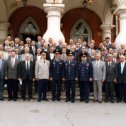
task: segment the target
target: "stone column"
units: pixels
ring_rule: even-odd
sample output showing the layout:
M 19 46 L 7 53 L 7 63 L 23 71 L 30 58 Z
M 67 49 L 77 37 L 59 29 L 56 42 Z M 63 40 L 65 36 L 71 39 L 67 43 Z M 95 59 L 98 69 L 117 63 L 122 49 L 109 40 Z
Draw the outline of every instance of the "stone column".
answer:
M 120 15 L 120 31 L 116 38 L 116 41 L 115 39 L 117 49 L 119 49 L 121 44 L 125 44 L 126 46 L 126 7 L 119 7 L 115 12 L 115 13 Z
M 61 21 L 61 14 L 64 10 L 65 5 L 61 3 L 45 3 L 47 4 L 43 4 L 45 11 L 47 14 L 47 30 L 45 34 L 44 33 L 43 37 L 46 41 L 47 42 L 50 37 L 53 38 L 53 39 L 57 44 L 58 45 L 59 40 L 63 40 L 61 41 L 65 42 L 65 39 L 63 34 L 60 29 Z
M 5 40 L 8 34 L 8 31 L 9 23 L 0 23 L 0 43 L 4 43 Z
M 106 37 L 109 37 L 111 40 L 111 30 L 116 26 L 112 25 L 103 24 L 102 26 L 101 24 L 102 33 L 102 37 L 103 41 Z

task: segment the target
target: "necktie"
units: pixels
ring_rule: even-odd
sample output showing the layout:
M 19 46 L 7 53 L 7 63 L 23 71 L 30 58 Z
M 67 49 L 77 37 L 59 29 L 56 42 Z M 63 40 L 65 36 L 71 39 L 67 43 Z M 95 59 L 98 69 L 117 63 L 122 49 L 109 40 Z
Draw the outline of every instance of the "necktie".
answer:
M 98 66 L 98 61 L 96 61 L 96 65 Z
M 33 52 L 35 55 L 35 47 L 33 45 Z
M 13 68 L 14 66 L 14 59 L 11 59 L 11 62 Z

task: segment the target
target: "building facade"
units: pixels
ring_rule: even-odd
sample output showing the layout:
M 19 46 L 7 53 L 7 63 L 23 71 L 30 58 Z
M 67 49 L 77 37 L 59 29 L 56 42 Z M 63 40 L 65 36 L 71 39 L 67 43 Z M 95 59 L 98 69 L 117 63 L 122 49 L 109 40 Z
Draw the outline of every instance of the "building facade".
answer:
M 104 37 L 110 37 L 112 42 L 116 42 L 117 47 L 121 43 L 122 43 L 126 44 L 126 34 L 125 36 L 126 30 L 126 1 L 124 0 L 92 0 L 92 3 L 88 2 L 90 0 L 85 0 L 89 3 L 87 3 L 86 8 L 83 1 L 84 0 L 27 0 L 26 2 L 27 6 L 23 4 L 22 0 L 1 0 L 0 3 L 0 13 L 1 11 L 0 20 L 0 41 L 3 42 L 6 38 L 7 35 L 10 35 L 14 37 L 18 36 L 23 39 L 27 37 L 30 37 L 35 40 L 37 35 L 42 35 L 46 40 L 50 37 L 54 38 L 56 42 L 60 39 L 68 43 L 70 38 L 73 38 L 76 42 L 77 38 L 81 38 L 83 41 L 87 41 L 89 44 L 91 39 L 95 40 L 97 44 L 101 42 L 106 38 Z

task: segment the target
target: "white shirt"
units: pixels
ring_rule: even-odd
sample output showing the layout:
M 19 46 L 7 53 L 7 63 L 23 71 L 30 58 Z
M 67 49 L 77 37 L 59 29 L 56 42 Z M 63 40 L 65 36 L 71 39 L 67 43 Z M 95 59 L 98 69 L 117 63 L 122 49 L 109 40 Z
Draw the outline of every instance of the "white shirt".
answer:
M 11 63 L 13 68 L 15 63 L 15 58 L 11 58 Z
M 54 59 L 54 53 L 50 53 L 50 58 L 51 60 Z
M 99 65 L 100 60 L 97 61 L 96 59 L 96 65 Z
M 123 69 L 125 64 L 125 60 L 124 62 L 121 62 L 121 73 L 123 73 Z

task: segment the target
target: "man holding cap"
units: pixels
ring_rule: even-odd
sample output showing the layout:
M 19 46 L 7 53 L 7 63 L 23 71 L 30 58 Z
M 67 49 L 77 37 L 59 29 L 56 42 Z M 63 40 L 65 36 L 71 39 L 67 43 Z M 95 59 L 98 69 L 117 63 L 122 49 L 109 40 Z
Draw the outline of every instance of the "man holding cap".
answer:
M 47 85 L 49 77 L 49 71 L 50 63 L 47 59 L 46 61 L 47 52 L 45 51 L 41 51 L 40 54 L 41 56 L 40 60 L 36 61 L 35 71 L 35 75 L 36 79 L 38 82 L 38 101 L 39 103 L 42 99 L 43 97 L 43 100 L 47 101 L 47 96 L 46 95 L 47 89 Z

